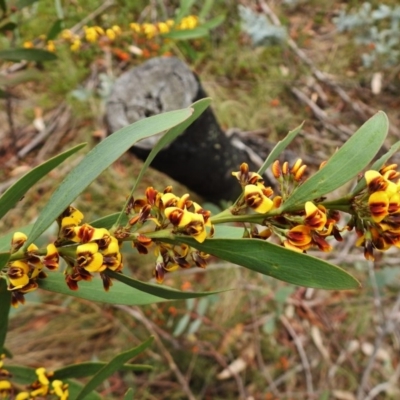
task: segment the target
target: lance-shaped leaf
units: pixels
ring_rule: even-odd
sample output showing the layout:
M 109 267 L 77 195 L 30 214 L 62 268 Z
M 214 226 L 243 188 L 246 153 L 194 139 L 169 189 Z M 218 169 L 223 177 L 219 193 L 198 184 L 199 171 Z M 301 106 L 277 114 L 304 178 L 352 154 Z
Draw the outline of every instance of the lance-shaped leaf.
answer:
M 40 49 L 28 48 L 16 48 L 14 49 L 10 49 L 0 50 L 0 59 L 17 62 L 22 60 L 31 61 L 35 61 L 39 62 L 42 61 L 51 61 L 57 59 L 57 57 L 54 53 L 44 50 Z
M 7 333 L 8 325 L 8 320 L 9 312 L 11 305 L 11 292 L 7 290 L 7 284 L 6 279 L 0 278 L 0 355 L 4 353 L 3 348 L 4 350 L 4 345 Z
M 193 110 L 193 114 L 187 119 L 179 124 L 170 129 L 166 134 L 161 137 L 157 143 L 153 148 L 147 157 L 136 179 L 131 191 L 131 196 L 132 196 L 143 176 L 145 172 L 158 153 L 164 148 L 172 142 L 194 122 L 206 109 L 211 103 L 211 99 L 207 98 L 204 98 L 192 104 L 191 107 Z M 122 225 L 122 219 L 124 215 L 124 211 L 129 201 L 129 197 L 126 203 L 121 212 L 117 220 L 117 225 Z
M 51 379 L 59 379 L 61 380 L 73 378 L 83 378 L 88 377 L 94 375 L 108 364 L 105 362 L 85 362 L 79 364 L 71 365 L 61 368 L 55 371 Z M 149 365 L 131 364 L 123 364 L 120 369 L 122 371 L 150 371 L 154 368 Z
M 143 352 L 146 348 L 150 346 L 153 340 L 153 337 L 150 337 L 149 339 L 137 347 L 125 352 L 118 355 L 105 366 L 86 384 L 82 390 L 74 400 L 81 400 L 85 398 L 90 393 L 115 372 L 119 370 L 122 366 L 126 362 Z
M 23 176 L 15 183 L 10 187 L 7 190 L 0 198 L 0 219 L 19 201 L 32 186 L 69 157 L 85 146 L 87 144 L 80 144 L 54 157 L 34 168 Z
M 185 16 L 189 14 L 191 8 L 195 2 L 195 0 L 180 0 L 179 4 L 179 8 L 176 16 L 174 20 L 175 24 L 176 25 L 180 23 L 180 22 Z
M 304 122 L 302 124 L 293 130 L 289 132 L 285 138 L 277 143 L 270 153 L 267 158 L 263 164 L 260 168 L 258 172 L 261 175 L 265 174 L 264 173 L 268 168 L 279 156 L 284 150 L 293 140 L 300 132 L 303 126 Z
M 110 229 L 116 222 L 118 218 L 119 216 L 120 218 L 120 213 L 115 213 L 102 217 L 90 222 L 90 225 L 96 228 L 103 228 Z M 122 225 L 126 224 L 128 222 L 128 218 L 126 214 L 124 213 L 121 218 L 120 223 Z
M 153 116 L 137 122 L 121 129 L 109 136 L 90 151 L 80 163 L 71 171 L 53 194 L 39 216 L 33 227 L 30 235 L 24 247 L 25 248 L 47 229 L 51 224 L 76 198 L 84 189 L 125 152 L 138 141 L 145 138 L 162 132 L 180 123 L 189 118 L 192 113 L 192 108 L 187 108 Z
M 26 385 L 34 382 L 37 378 L 37 376 L 35 372 L 35 369 L 27 367 L 12 365 L 7 365 L 6 369 L 11 373 L 15 382 Z
M 204 28 L 208 30 L 211 30 L 217 27 L 224 22 L 225 18 L 225 15 L 220 15 L 206 22 L 201 24 L 200 27 Z
M 0 270 L 6 265 L 11 255 L 11 253 L 9 252 L 3 252 L 1 253 L 0 254 Z
M 22 8 L 30 6 L 39 1 L 40 0 L 17 0 L 15 5 L 18 10 L 21 10 Z
M 353 135 L 328 161 L 324 167 L 312 176 L 296 189 L 283 205 L 281 210 L 286 211 L 293 207 L 304 206 L 306 201 L 318 198 L 327 194 L 340 187 L 352 179 L 370 163 L 381 147 L 386 137 L 388 130 L 388 119 L 385 113 L 380 111 L 371 118 L 358 130 Z
M 209 34 L 209 30 L 201 26 L 193 29 L 183 30 L 174 30 L 164 34 L 162 34 L 162 37 L 170 39 L 179 40 L 188 40 L 201 38 L 206 36 Z
M 62 19 L 58 19 L 58 20 L 54 22 L 47 35 L 47 40 L 52 40 L 56 39 L 59 34 L 63 29 L 64 22 Z
M 75 291 L 70 290 L 65 281 L 65 277 L 62 273 L 54 272 L 48 274 L 47 278 L 38 280 L 39 286 L 42 289 L 49 291 L 63 294 L 92 301 L 101 302 L 110 304 L 127 305 L 143 305 L 166 301 L 166 298 L 155 296 L 133 288 L 125 284 L 115 280 L 107 293 L 104 289 L 100 278 L 95 278 L 89 282 L 83 281 L 79 282 L 79 289 Z
M 168 300 L 176 300 L 194 298 L 215 294 L 220 292 L 184 292 L 164 286 L 151 284 L 139 281 L 122 274 L 106 270 L 107 275 L 115 279 L 108 292 L 104 290 L 101 279 L 95 277 L 91 282 L 79 281 L 79 290 L 75 291 L 70 290 L 65 281 L 64 275 L 57 272 L 51 273 L 44 279 L 38 280 L 39 286 L 42 289 L 92 301 L 96 301 L 110 304 L 129 305 L 140 305 L 151 304 Z
M 222 292 L 221 291 L 203 292 L 184 292 L 161 285 L 155 285 L 148 283 L 143 282 L 129 277 L 123 274 L 117 273 L 110 270 L 106 270 L 105 272 L 108 276 L 121 282 L 131 287 L 141 291 L 148 294 L 160 297 L 164 299 L 171 300 L 178 300 L 185 299 L 202 297 Z
M 283 281 L 297 285 L 323 289 L 333 289 L 337 290 L 358 288 L 360 285 L 356 279 L 342 269 L 310 255 L 298 253 L 280 246 L 258 239 L 207 239 L 202 243 L 198 243 L 193 239 L 188 237 L 180 236 L 176 238 L 176 242 L 185 243 L 196 248 L 201 251 L 214 255 L 222 259 Z M 172 242 L 167 237 L 164 242 Z
M 203 5 L 200 11 L 198 12 L 198 16 L 200 20 L 204 20 L 208 15 L 212 9 L 214 5 L 214 0 L 204 0 Z
M 124 398 L 124 400 L 133 400 L 134 398 L 134 393 L 132 388 L 131 388 L 125 393 Z
M 0 0 L 0 7 L 4 14 L 5 12 L 6 14 L 7 8 L 6 1 L 4 0 Z

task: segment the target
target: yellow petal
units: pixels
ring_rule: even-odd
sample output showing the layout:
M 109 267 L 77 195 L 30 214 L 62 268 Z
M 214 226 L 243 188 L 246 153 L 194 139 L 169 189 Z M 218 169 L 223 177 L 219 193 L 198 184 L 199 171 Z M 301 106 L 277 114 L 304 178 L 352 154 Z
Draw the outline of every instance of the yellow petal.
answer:
M 388 214 L 389 202 L 388 194 L 384 191 L 378 191 L 371 194 L 368 201 L 370 211 L 373 221 L 378 223 L 382 221 Z

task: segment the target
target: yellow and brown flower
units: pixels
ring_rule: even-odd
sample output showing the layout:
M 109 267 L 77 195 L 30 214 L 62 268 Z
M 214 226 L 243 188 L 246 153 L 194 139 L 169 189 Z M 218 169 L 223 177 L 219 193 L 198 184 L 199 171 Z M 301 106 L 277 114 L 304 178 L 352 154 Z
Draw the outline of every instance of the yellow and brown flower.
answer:
M 266 195 L 270 193 L 269 189 L 262 186 L 249 184 L 245 186 L 244 191 L 244 199 L 248 207 L 252 208 L 252 209 L 258 213 L 264 214 L 271 210 L 274 204 L 272 200 Z

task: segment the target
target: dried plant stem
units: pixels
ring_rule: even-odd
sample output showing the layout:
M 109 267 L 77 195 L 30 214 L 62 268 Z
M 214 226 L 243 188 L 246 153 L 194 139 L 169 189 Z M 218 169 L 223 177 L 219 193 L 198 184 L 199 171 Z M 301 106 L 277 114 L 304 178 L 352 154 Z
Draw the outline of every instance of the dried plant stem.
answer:
M 313 398 L 314 394 L 310 364 L 309 362 L 303 346 L 299 337 L 291 325 L 289 321 L 285 316 L 280 316 L 280 320 L 287 330 L 292 338 L 298 351 L 304 369 L 306 381 L 307 392 L 309 397 Z
M 323 72 L 316 67 L 312 60 L 304 51 L 300 49 L 292 38 L 288 37 L 286 41 L 288 46 L 304 64 L 306 64 L 310 69 L 315 78 L 320 82 L 330 87 L 361 119 L 366 120 L 377 111 L 367 105 L 361 102 L 360 100 L 356 101 L 349 96 L 346 91 L 331 79 Z M 282 25 L 278 17 L 269 6 L 265 0 L 259 0 L 258 2 L 262 10 L 269 18 L 275 26 L 282 26 Z M 394 124 L 390 124 L 389 131 L 398 138 L 400 135 L 400 131 Z
M 397 385 L 400 377 L 400 364 L 399 364 L 396 369 L 394 373 L 390 378 L 389 381 L 376 385 L 368 394 L 364 399 L 365 400 L 372 400 L 378 395 L 381 393 L 389 390 Z
M 279 397 L 280 395 L 279 391 L 273 380 L 271 375 L 265 365 L 261 351 L 261 344 L 259 331 L 259 327 L 257 323 L 260 317 L 257 316 L 256 308 L 255 306 L 256 302 L 253 296 L 250 293 L 250 302 L 251 310 L 253 321 L 252 325 L 253 331 L 253 335 L 255 343 L 255 347 L 256 357 L 260 369 L 265 378 L 269 385 L 268 388 L 270 389 L 274 396 Z
M 76 33 L 80 30 L 90 21 L 94 19 L 101 14 L 108 8 L 114 5 L 115 4 L 114 0 L 105 0 L 98 8 L 88 15 L 78 23 L 71 28 L 72 33 Z
M 152 323 L 145 317 L 139 308 L 134 308 L 126 306 L 115 306 L 132 316 L 143 324 L 146 328 L 154 337 L 157 345 L 162 355 L 168 363 L 170 369 L 175 375 L 178 381 L 181 385 L 182 389 L 185 393 L 187 399 L 192 400 L 197 400 L 193 394 L 190 389 L 187 381 L 182 373 L 179 369 L 170 353 L 164 345 L 158 333 L 154 328 Z
M 388 316 L 384 316 L 382 323 L 382 327 L 375 338 L 374 349 L 369 359 L 366 367 L 362 375 L 361 382 L 358 389 L 357 394 L 357 400 L 365 400 L 365 393 L 371 373 L 373 369 L 378 352 L 387 334 L 394 330 L 395 324 L 394 322 L 398 313 L 400 312 L 400 292 L 397 299 L 390 312 Z

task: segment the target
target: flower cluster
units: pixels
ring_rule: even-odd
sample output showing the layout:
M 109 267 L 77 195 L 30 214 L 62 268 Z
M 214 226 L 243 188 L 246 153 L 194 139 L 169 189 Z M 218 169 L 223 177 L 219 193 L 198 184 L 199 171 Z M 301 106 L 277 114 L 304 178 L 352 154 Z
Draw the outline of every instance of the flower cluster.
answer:
M 30 244 L 26 249 L 22 249 L 28 237 L 23 233 L 17 231 L 13 236 L 11 244 L 11 256 L 6 268 L 6 278 L 8 282 L 8 289 L 12 294 L 12 303 L 15 307 L 20 303 L 24 304 L 24 294 L 35 290 L 38 286 L 37 279 L 46 277 L 44 267 L 52 271 L 58 269 L 60 256 L 66 261 L 67 266 L 64 272 L 66 281 L 71 290 L 77 290 L 79 280 L 92 280 L 92 273 L 99 273 L 103 280 L 104 287 L 107 291 L 112 283 L 110 278 L 104 274 L 104 270 L 122 271 L 122 258 L 119 241 L 104 228 L 95 228 L 87 224 L 79 225 L 83 218 L 83 214 L 70 205 L 58 219 L 59 231 L 57 240 L 47 246 L 46 251 L 41 250 L 34 244 Z
M 130 199 L 126 210 L 130 217 L 126 227 L 118 226 L 111 230 L 94 227 L 86 223 L 82 224 L 83 214 L 71 205 L 56 219 L 59 227 L 57 239 L 44 250 L 33 244 L 24 247 L 28 237 L 23 233 L 17 231 L 13 236 L 11 244 L 11 257 L 5 268 L 1 273 L 7 279 L 8 289 L 12 294 L 12 305 L 24 304 L 24 294 L 34 290 L 38 287 L 37 279 L 47 277 L 42 269 L 58 270 L 60 257 L 67 263 L 64 272 L 66 283 L 71 290 L 77 290 L 79 281 L 90 281 L 94 273 L 98 273 L 102 279 L 106 292 L 112 284 L 111 278 L 107 275 L 107 270 L 121 272 L 123 267 L 120 246 L 123 241 L 130 241 L 140 254 L 146 254 L 152 246 L 157 259 L 154 273 L 158 283 L 163 281 L 165 273 L 180 268 L 188 268 L 192 265 L 188 260 L 200 267 L 205 268 L 208 255 L 186 244 L 170 244 L 156 238 L 159 231 L 164 230 L 164 235 L 178 235 L 191 237 L 200 243 L 214 234 L 210 219 L 211 213 L 189 198 L 188 194 L 179 197 L 172 193 L 172 188 L 168 187 L 161 193 L 149 186 L 145 198 Z
M 298 252 L 303 252 L 311 248 L 317 248 L 323 251 L 330 251 L 332 247 L 325 239 L 331 235 L 337 240 L 342 240 L 337 223 L 340 218 L 339 212 L 332 210 L 328 210 L 322 205 L 315 201 L 307 201 L 302 209 L 284 213 L 280 213 L 280 207 L 296 188 L 303 182 L 306 167 L 299 158 L 291 168 L 287 162 L 281 165 L 279 161 L 275 161 L 272 166 L 272 171 L 279 184 L 279 195 L 274 196 L 274 190 L 270 187 L 265 187 L 262 177 L 257 173 L 249 171 L 248 165 L 244 163 L 240 166 L 240 171 L 233 173 L 243 188 L 243 194 L 232 210 L 232 214 L 241 214 L 249 208 L 260 214 L 266 214 L 261 224 L 265 227 L 260 231 L 256 225 L 252 224 L 249 236 L 254 238 L 267 239 L 273 234 L 278 238 L 283 246 Z
M 338 241 L 342 241 L 341 233 L 345 230 L 350 231 L 354 228 L 358 237 L 356 245 L 364 247 L 364 257 L 369 260 L 374 260 L 374 250 L 384 251 L 393 246 L 400 247 L 400 174 L 397 170 L 397 163 L 382 167 L 379 171 L 369 170 L 364 173 L 366 188 L 359 193 L 344 198 L 334 202 L 325 202 L 324 198 L 308 200 L 301 208 L 281 212 L 282 206 L 292 193 L 303 181 L 306 167 L 299 158 L 290 169 L 287 161 L 281 166 L 280 161 L 275 161 L 272 166 L 272 172 L 279 184 L 279 195 L 274 196 L 274 190 L 270 187 L 265 187 L 262 177 L 257 173 L 249 171 L 247 164 L 242 164 L 239 171 L 233 173 L 241 185 L 243 190 L 242 195 L 231 210 L 232 214 L 239 215 L 246 213 L 249 208 L 258 214 L 262 214 L 264 218 L 257 220 L 264 228 L 251 224 L 251 229 L 247 236 L 262 239 L 266 239 L 274 234 L 283 246 L 296 251 L 303 252 L 311 248 L 317 248 L 328 253 L 333 247 L 327 242 L 327 238 L 332 237 Z M 338 204 L 340 210 L 346 212 L 351 216 L 349 220 L 342 228 L 338 227 L 341 215 L 337 208 Z
M 69 396 L 68 385 L 57 379 L 52 379 L 54 373 L 47 372 L 45 368 L 41 367 L 36 369 L 37 380 L 30 385 L 26 390 L 20 391 L 10 383 L 11 374 L 8 370 L 4 368 L 4 355 L 2 355 L 0 361 L 0 374 L 2 378 L 0 381 L 0 397 L 5 399 L 12 398 L 16 400 L 23 400 L 42 399 L 48 396 L 55 397 L 60 400 L 68 400 Z
M 374 260 L 373 249 L 383 251 L 387 250 L 392 246 L 400 247 L 400 182 L 399 178 L 400 174 L 396 169 L 398 164 L 393 164 L 384 167 L 379 171 L 370 170 L 366 172 L 364 176 L 367 184 L 367 188 L 353 199 L 353 207 L 355 214 L 351 222 L 350 227 L 354 226 L 358 236 L 357 245 L 364 247 L 364 254 L 367 259 Z
M 154 273 L 158 283 L 163 281 L 165 273 L 180 268 L 189 268 L 191 264 L 187 260 L 189 256 L 197 266 L 204 268 L 206 264 L 207 255 L 185 244 L 175 245 L 169 244 L 151 237 L 151 231 L 169 230 L 172 234 L 192 237 L 198 242 L 202 242 L 213 234 L 213 230 L 210 219 L 211 213 L 189 198 L 188 194 L 179 197 L 172 193 L 172 189 L 169 185 L 162 193 L 149 186 L 145 193 L 145 198 L 131 199 L 127 210 L 128 214 L 134 214 L 129 221 L 129 232 L 136 232 L 131 236 L 133 240 L 133 246 L 142 254 L 147 254 L 150 247 L 154 246 L 157 259 Z M 150 230 L 146 236 L 145 232 L 150 226 Z
M 142 23 L 144 24 L 132 23 L 130 24 L 130 28 L 137 34 L 145 36 L 147 39 L 151 39 L 158 35 L 168 33 L 174 30 L 191 30 L 195 28 L 199 25 L 199 20 L 197 16 L 193 15 L 188 15 L 190 16 L 185 17 L 178 23 L 171 19 L 169 19 L 163 22 L 159 22 L 154 24 L 150 23 Z
M 20 250 L 28 238 L 24 233 L 16 232 L 13 236 L 11 244 L 11 258 L 18 256 L 18 258 L 9 262 L 6 275 L 8 282 L 8 289 L 12 294 L 12 303 L 15 307 L 19 303 L 24 303 L 24 294 L 35 290 L 38 286 L 37 279 L 47 277 L 43 269 L 45 267 L 50 270 L 57 270 L 59 265 L 59 256 L 56 248 L 54 244 L 48 244 L 45 255 L 41 255 L 37 246 L 31 243 L 26 250 L 21 254 Z
M 103 272 L 107 269 L 118 272 L 122 270 L 122 256 L 120 252 L 120 244 L 117 238 L 104 228 L 95 228 L 88 224 L 79 225 L 83 218 L 82 213 L 71 206 L 58 218 L 59 230 L 57 244 L 65 244 L 67 242 L 79 243 L 79 246 L 73 246 L 72 255 L 68 247 L 62 248 L 61 255 L 68 265 L 65 271 L 66 281 L 71 290 L 77 290 L 79 281 L 83 280 L 90 281 L 92 278 L 92 273 L 100 273 L 105 290 L 108 290 L 112 283 L 111 279 Z
M 26 48 L 40 47 L 52 52 L 56 51 L 56 47 L 57 43 L 67 43 L 72 52 L 78 52 L 82 48 L 84 44 L 92 44 L 97 43 L 108 46 L 118 38 L 130 36 L 133 30 L 135 42 L 143 38 L 147 40 L 153 39 L 163 34 L 171 32 L 173 30 L 191 30 L 195 28 L 199 25 L 199 20 L 197 16 L 193 15 L 186 16 L 178 23 L 171 19 L 165 21 L 154 23 L 145 23 L 141 24 L 134 22 L 130 23 L 130 28 L 125 31 L 118 25 L 114 25 L 110 27 L 106 28 L 97 25 L 91 26 L 83 26 L 83 34 L 78 34 L 69 29 L 64 29 L 60 34 L 60 38 L 56 40 L 48 40 L 46 35 L 41 35 L 33 41 L 26 41 L 23 46 Z M 126 59 L 130 55 L 122 51 L 122 53 L 126 55 L 122 58 Z M 117 54 L 122 54 L 119 50 Z

